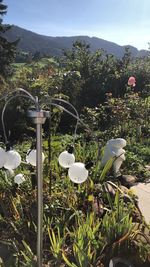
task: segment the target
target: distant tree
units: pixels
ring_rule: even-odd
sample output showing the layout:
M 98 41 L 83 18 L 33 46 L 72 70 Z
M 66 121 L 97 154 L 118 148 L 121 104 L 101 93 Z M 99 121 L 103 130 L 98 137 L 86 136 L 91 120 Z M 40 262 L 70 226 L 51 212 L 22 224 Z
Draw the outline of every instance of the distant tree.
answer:
M 38 51 L 36 51 L 33 56 L 32 60 L 36 62 L 38 62 L 41 58 L 41 53 Z
M 122 59 L 122 64 L 124 68 L 127 68 L 129 64 L 130 64 L 132 60 L 132 56 L 131 52 L 130 47 L 126 46 L 128 47 L 125 47 L 125 51 L 123 56 Z
M 111 55 L 107 55 L 102 49 L 97 51 L 93 54 L 90 50 L 90 46 L 84 42 L 80 41 L 76 41 L 73 45 L 72 50 L 65 51 L 64 57 L 65 56 L 66 69 L 72 74 L 74 72 L 81 75 L 79 80 L 77 75 L 69 75 L 69 82 L 63 83 L 62 92 L 66 94 L 66 87 L 67 89 L 67 94 L 72 102 L 73 103 L 78 103 L 78 109 L 82 108 L 83 106 L 92 107 L 96 106 L 104 101 L 106 92 L 111 92 L 113 84 L 114 86 L 116 81 L 116 76 L 117 60 Z M 74 96 L 76 99 L 74 100 Z
M 2 21 L 2 16 L 6 14 L 7 12 L 7 6 L 1 2 L 3 2 L 3 0 L 0 0 L 0 74 L 2 77 L 6 77 L 9 73 L 10 75 L 10 65 L 13 61 L 15 57 L 16 50 L 16 46 L 18 42 L 18 40 L 17 40 L 14 42 L 10 42 L 4 37 L 4 33 L 11 28 L 10 27 L 10 26 L 2 24 L 3 20 Z

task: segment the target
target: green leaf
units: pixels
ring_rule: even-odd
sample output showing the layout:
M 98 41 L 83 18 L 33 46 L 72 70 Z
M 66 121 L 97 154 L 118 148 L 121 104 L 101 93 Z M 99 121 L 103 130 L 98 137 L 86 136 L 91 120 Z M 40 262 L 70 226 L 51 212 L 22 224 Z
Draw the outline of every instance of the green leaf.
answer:
M 75 264 L 70 262 L 67 258 L 63 252 L 62 255 L 62 256 L 66 264 L 70 267 L 79 267 Z
M 114 158 L 110 158 L 112 159 L 108 160 L 104 167 L 100 176 L 100 180 L 103 181 L 106 175 L 109 171 L 111 168 L 114 161 Z

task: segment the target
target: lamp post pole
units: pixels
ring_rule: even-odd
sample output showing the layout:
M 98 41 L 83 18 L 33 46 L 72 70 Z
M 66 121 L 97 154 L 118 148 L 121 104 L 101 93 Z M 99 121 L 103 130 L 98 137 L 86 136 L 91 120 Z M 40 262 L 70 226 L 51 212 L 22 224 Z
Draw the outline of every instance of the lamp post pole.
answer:
M 4 115 L 6 108 L 9 103 L 10 102 L 17 97 L 23 97 L 30 100 L 30 101 L 34 103 L 35 109 L 33 110 L 29 110 L 28 113 L 28 117 L 32 119 L 33 122 L 36 126 L 36 165 L 37 187 L 37 207 L 38 211 L 37 220 L 37 267 L 42 267 L 42 262 L 43 240 L 43 176 L 42 155 L 42 126 L 45 122 L 46 118 L 50 118 L 50 111 L 41 110 L 39 104 L 38 97 L 34 97 L 27 91 L 22 88 L 17 88 L 17 89 L 13 91 L 8 99 L 7 99 L 5 95 L 6 101 L 2 111 L 2 124 L 4 135 L 6 145 L 8 142 L 7 136 L 6 133 L 4 119 Z M 62 99 L 56 98 L 52 98 L 54 99 L 49 99 L 50 105 L 50 109 L 52 105 L 53 106 L 58 108 L 66 112 L 76 119 L 77 121 L 75 129 L 74 138 L 75 139 L 78 122 L 79 122 L 83 125 L 86 126 L 80 119 L 77 111 L 72 104 Z M 67 108 L 63 107 L 63 103 L 68 105 L 74 110 L 75 114 L 69 111 Z M 49 159 L 50 161 L 50 157 L 49 155 Z
M 36 124 L 36 163 L 37 183 L 37 198 L 38 208 L 37 227 L 37 267 L 42 267 L 42 259 L 43 239 L 43 176 L 42 157 L 42 124 L 44 124 L 47 117 L 49 117 L 49 111 L 41 110 L 39 111 L 32 110 L 28 111 L 28 116 L 33 119 L 33 123 Z

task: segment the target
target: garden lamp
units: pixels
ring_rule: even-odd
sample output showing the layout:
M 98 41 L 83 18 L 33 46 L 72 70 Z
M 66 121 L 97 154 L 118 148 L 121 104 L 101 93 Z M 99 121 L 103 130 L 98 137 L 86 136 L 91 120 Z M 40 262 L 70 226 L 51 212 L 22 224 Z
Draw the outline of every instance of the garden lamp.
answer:
M 36 166 L 37 186 L 37 202 L 38 206 L 37 227 L 37 267 L 41 267 L 42 265 L 43 236 L 43 164 L 45 156 L 42 151 L 42 125 L 45 123 L 46 119 L 50 117 L 50 111 L 45 110 L 41 109 L 38 98 L 33 96 L 27 91 L 21 88 L 17 88 L 5 96 L 4 95 L 5 103 L 2 112 L 2 124 L 5 142 L 6 147 L 6 151 L 2 148 L 0 148 L 0 168 L 4 167 L 7 171 L 11 173 L 15 169 L 21 164 L 21 157 L 18 152 L 9 146 L 9 142 L 7 136 L 5 127 L 4 118 L 5 111 L 8 105 L 13 99 L 17 97 L 29 99 L 30 103 L 34 104 L 34 109 L 28 110 L 27 115 L 33 122 L 36 126 L 36 149 L 30 149 L 27 153 L 26 158 L 26 162 L 32 166 Z M 75 157 L 73 153 L 74 141 L 75 141 L 77 128 L 79 121 L 82 125 L 86 126 L 80 119 L 77 111 L 74 106 L 67 101 L 59 98 L 50 98 L 46 104 L 50 106 L 56 107 L 66 112 L 70 115 L 77 120 L 74 133 L 73 146 L 71 146 L 60 154 L 58 160 L 61 166 L 68 169 L 68 175 L 71 181 L 78 184 L 83 182 L 87 179 L 88 175 L 88 167 L 84 164 L 80 162 L 75 162 Z M 14 182 L 18 185 L 25 181 L 23 174 L 17 174 L 14 178 Z M 63 106 L 64 104 L 69 106 L 74 111 L 72 112 Z
M 26 157 L 26 162 L 32 165 L 32 166 L 36 166 L 36 149 L 32 149 L 31 151 L 31 149 L 27 152 Z M 43 151 L 42 154 L 42 164 L 44 161 L 45 157 Z
M 82 183 L 86 181 L 88 177 L 88 170 L 86 168 L 84 163 L 78 162 L 74 162 L 76 163 L 73 163 L 70 167 L 68 171 L 68 175 L 71 181 L 78 184 Z
M 73 146 L 70 146 L 68 150 L 63 151 L 59 156 L 58 160 L 60 165 L 61 166 L 65 168 L 69 168 L 75 161 L 75 157 L 73 153 Z
M 14 182 L 19 185 L 23 183 L 25 180 L 24 175 L 20 173 L 21 174 L 17 174 L 14 178 Z
M 6 152 L 6 156 L 4 166 L 5 169 L 12 170 L 16 169 L 21 163 L 21 157 L 19 153 L 17 151 L 13 150 L 10 150 Z

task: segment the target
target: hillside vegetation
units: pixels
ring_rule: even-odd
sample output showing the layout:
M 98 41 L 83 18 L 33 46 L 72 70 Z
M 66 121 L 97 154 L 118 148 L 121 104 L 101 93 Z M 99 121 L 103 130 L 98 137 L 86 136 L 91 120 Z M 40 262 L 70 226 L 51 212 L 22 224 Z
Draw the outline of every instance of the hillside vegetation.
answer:
M 139 50 L 135 47 L 131 46 L 127 43 L 126 46 L 121 46 L 115 43 L 95 37 L 82 36 L 60 37 L 54 37 L 41 35 L 14 25 L 13 24 L 9 31 L 6 32 L 4 36 L 11 42 L 17 40 L 19 37 L 18 49 L 21 51 L 33 53 L 40 52 L 42 55 L 57 56 L 63 55 L 63 50 L 70 49 L 75 41 L 83 41 L 89 44 L 90 44 L 91 49 L 92 53 L 99 49 L 103 49 L 107 54 L 111 54 L 119 58 L 123 57 L 125 50 L 126 47 L 129 47 L 132 55 L 132 57 L 143 57 L 148 55 L 148 51 L 146 50 Z
M 77 42 L 73 44 L 72 49 L 66 50 L 62 57 L 42 57 L 37 53 L 26 58 L 24 62 L 11 64 L 11 75 L 4 78 L 0 93 L 1 97 L 0 107 L 1 112 L 5 102 L 4 95 L 11 92 L 17 88 L 24 88 L 34 96 L 38 96 L 43 108 L 51 111 L 50 128 L 48 120 L 43 127 L 43 150 L 45 155 L 43 197 L 44 208 L 43 227 L 43 266 L 72 267 L 107 267 L 111 258 L 119 257 L 137 267 L 148 267 L 150 263 L 150 241 L 149 233 L 150 229 L 139 210 L 137 199 L 129 185 L 124 187 L 120 178 L 114 177 L 112 170 L 112 160 L 102 167 L 101 161 L 105 144 L 110 139 L 119 137 L 127 139 L 126 154 L 126 159 L 121 168 L 121 173 L 135 175 L 138 181 L 147 181 L 150 175 L 147 167 L 150 161 L 150 58 L 134 59 L 127 48 L 121 60 L 100 50 L 92 53 L 89 45 L 84 42 Z M 23 163 L 12 173 L 3 168 L 0 171 L 0 252 L 1 264 L 6 267 L 21 266 L 31 267 L 36 265 L 37 206 L 37 186 L 35 168 L 25 162 L 27 152 L 35 143 L 35 128 L 26 115 L 27 110 L 32 107 L 28 100 L 20 98 L 15 98 L 9 103 L 4 117 L 8 139 L 10 143 L 21 155 Z M 83 183 L 78 185 L 70 181 L 66 170 L 58 164 L 58 155 L 70 145 L 74 145 L 76 161 L 87 163 L 92 161 L 93 165 L 89 170 L 88 179 Z M 83 123 L 79 124 L 74 138 L 76 120 L 57 108 L 52 108 L 50 102 L 52 97 L 67 100 L 74 105 L 79 113 Z M 15 175 L 20 173 L 24 175 L 25 181 L 18 186 L 14 180 Z M 128 85 L 129 76 L 134 76 L 136 80 L 136 86 Z M 4 134 L 1 127 L 1 137 L 2 147 L 5 148 Z

